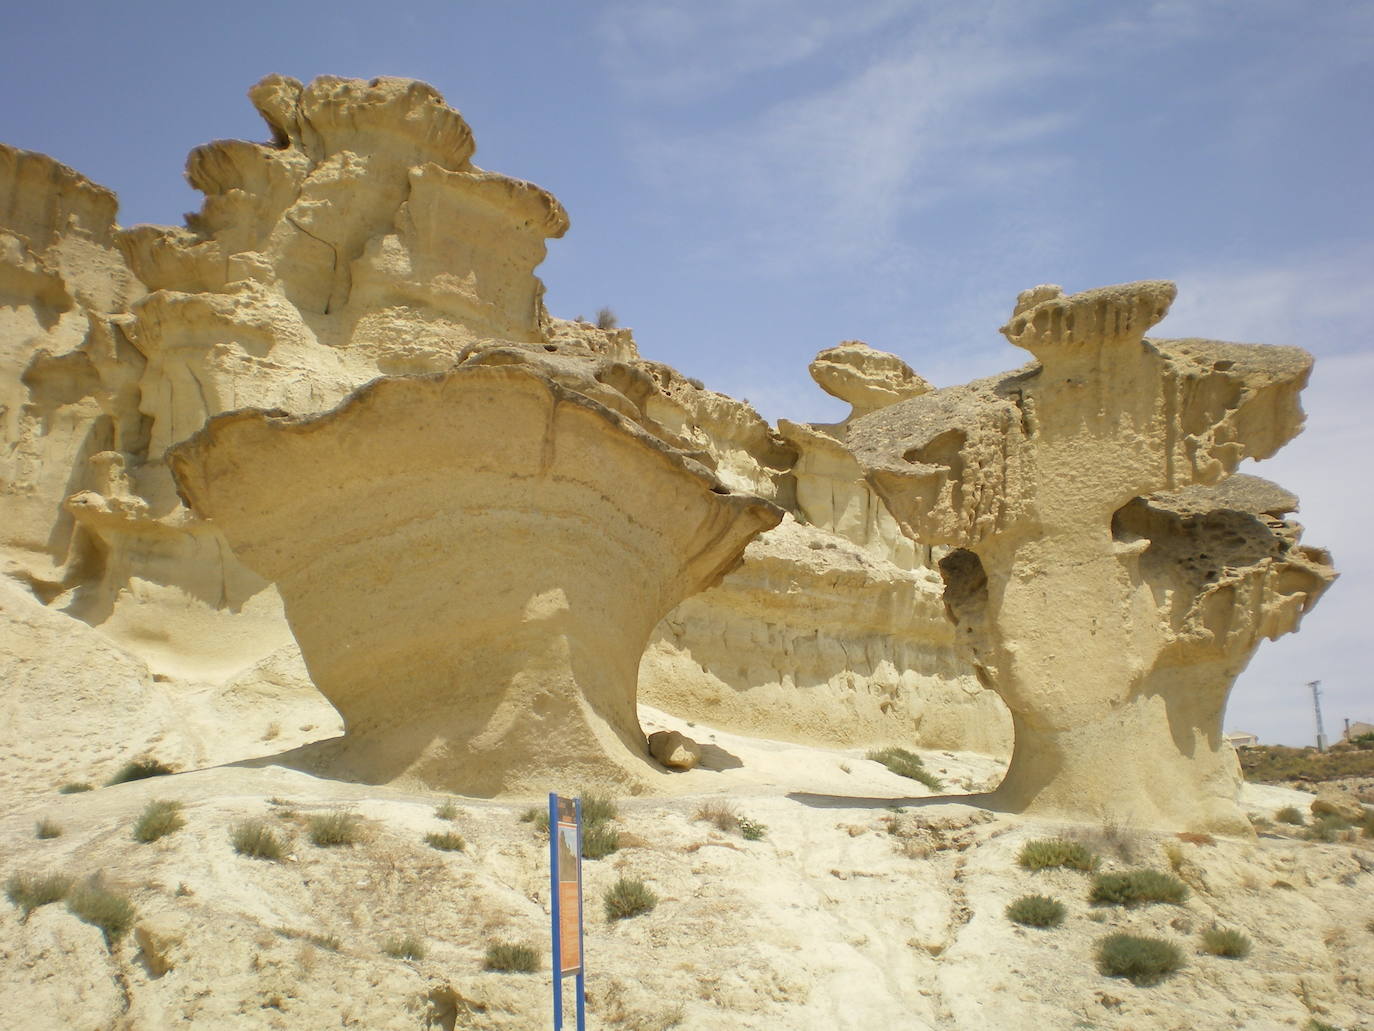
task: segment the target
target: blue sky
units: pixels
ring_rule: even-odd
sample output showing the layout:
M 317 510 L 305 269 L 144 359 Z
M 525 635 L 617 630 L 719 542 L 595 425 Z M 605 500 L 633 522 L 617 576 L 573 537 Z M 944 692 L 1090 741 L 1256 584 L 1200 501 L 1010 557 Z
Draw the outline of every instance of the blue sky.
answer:
M 898 353 L 939 386 L 1019 366 L 1024 356 L 996 334 L 1020 289 L 1046 281 L 1074 290 L 1142 278 L 1175 278 L 1181 297 L 1157 334 L 1300 345 L 1317 355 L 1306 434 L 1255 470 L 1301 495 L 1308 542 L 1332 548 L 1343 576 L 1296 636 L 1264 645 L 1234 691 L 1226 726 L 1300 744 L 1313 732 L 1306 680 L 1322 679 L 1328 733 L 1335 737 L 1342 717 L 1374 720 L 1367 641 L 1374 612 L 1374 553 L 1366 526 L 1374 436 L 1363 410 L 1374 395 L 1374 190 L 1374 2 L 1337 0 L 1166 0 L 1131 3 L 975 0 L 647 0 L 574 3 L 237 3 L 205 15 L 203 5 L 133 2 L 28 4 L 4 17 L 0 141 L 51 154 L 120 194 L 122 222 L 175 222 L 200 202 L 181 177 L 187 151 L 211 138 L 267 136 L 244 91 L 264 74 L 402 75 L 432 82 L 474 127 L 478 164 L 546 186 L 568 207 L 573 227 L 541 268 L 551 311 L 568 318 L 609 304 L 635 333 L 642 352 L 755 404 L 769 419 L 834 420 L 845 408 L 813 387 L 805 367 L 817 351 L 849 338 Z

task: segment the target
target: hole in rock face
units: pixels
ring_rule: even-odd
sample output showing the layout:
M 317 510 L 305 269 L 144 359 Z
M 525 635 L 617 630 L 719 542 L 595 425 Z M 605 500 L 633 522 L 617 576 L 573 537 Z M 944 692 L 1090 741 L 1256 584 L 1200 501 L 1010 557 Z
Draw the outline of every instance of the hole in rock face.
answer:
M 710 489 L 714 494 L 727 496 L 731 494 L 731 490 L 724 486 L 718 484 L 712 486 Z
M 945 584 L 944 603 L 947 612 L 956 625 L 968 624 L 979 618 L 987 600 L 987 580 L 984 568 L 977 554 L 965 549 L 955 549 L 939 561 L 939 571 Z
M 549 344 L 544 345 L 544 349 L 546 352 L 555 353 L 558 351 L 558 347 L 555 345 Z

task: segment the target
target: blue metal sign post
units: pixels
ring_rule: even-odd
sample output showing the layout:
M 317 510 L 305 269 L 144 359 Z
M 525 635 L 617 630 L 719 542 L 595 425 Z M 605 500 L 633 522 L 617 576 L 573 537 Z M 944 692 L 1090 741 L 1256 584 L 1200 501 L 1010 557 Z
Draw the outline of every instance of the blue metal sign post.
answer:
M 581 799 L 561 799 L 555 792 L 549 795 L 549 813 L 551 876 L 551 910 L 554 1030 L 561 1031 L 563 1024 L 563 979 L 569 975 L 575 975 L 576 999 L 576 1031 L 585 1031 L 585 965 L 583 951 L 583 909 L 581 867 L 582 843 Z

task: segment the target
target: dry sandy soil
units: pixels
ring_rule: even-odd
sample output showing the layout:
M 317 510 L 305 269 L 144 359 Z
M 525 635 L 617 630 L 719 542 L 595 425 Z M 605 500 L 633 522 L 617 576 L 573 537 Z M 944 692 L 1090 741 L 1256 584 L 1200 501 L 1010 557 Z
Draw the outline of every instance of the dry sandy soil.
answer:
M 948 796 L 939 798 L 854 751 L 825 750 L 729 735 L 644 709 L 645 729 L 679 728 L 706 744 L 706 768 L 684 776 L 679 797 L 620 800 L 621 849 L 585 866 L 588 1027 L 636 1029 L 1131 1029 L 1211 1029 L 1374 1028 L 1374 851 L 1368 838 L 1324 844 L 1266 833 L 1255 840 L 1190 841 L 1131 828 L 1050 824 L 997 814 Z M 137 909 L 133 930 L 108 948 L 100 931 L 53 903 L 24 916 L 13 904 L 0 907 L 0 1009 L 6 1026 L 30 1030 L 205 1028 L 531 1029 L 550 1026 L 547 850 L 536 826 L 520 817 L 533 804 L 458 798 L 452 822 L 434 812 L 447 799 L 319 779 L 268 761 L 206 769 L 67 795 L 52 793 L 8 799 L 0 823 L 3 875 L 60 871 L 126 892 Z M 1089 874 L 1065 869 L 1030 872 L 1016 862 L 1026 840 L 1059 835 L 1077 836 L 1102 853 L 1105 870 L 1141 865 L 1176 872 L 1192 889 L 1184 904 L 1125 909 L 1088 904 Z M 1157 986 L 1143 988 L 1096 971 L 1095 943 L 1117 929 L 1163 936 L 1184 950 L 1186 967 Z M 953 790 L 977 790 L 997 783 L 1002 765 L 981 755 L 925 752 L 926 767 Z M 232 826 L 252 816 L 269 820 L 290 842 L 281 863 L 239 856 L 229 842 Z M 1004 916 L 1010 901 L 1029 892 L 1055 896 L 1069 909 L 1064 926 L 1047 931 L 1017 926 Z M 602 895 L 621 876 L 642 879 L 660 899 L 649 914 L 608 922 Z M 355 845 L 321 849 L 305 833 L 309 816 L 339 810 L 357 813 L 365 834 Z M 152 798 L 182 801 L 185 826 L 148 845 L 134 841 L 130 828 Z M 498 939 L 534 943 L 542 953 L 539 974 L 484 972 L 486 947 Z M 1236 961 L 1203 953 L 1200 932 L 1214 924 L 1241 930 L 1254 941 L 1251 956 Z M 767 830 L 754 842 L 695 818 L 704 804 L 723 801 Z M 1259 816 L 1311 798 L 1283 787 L 1249 786 L 1246 807 Z M 393 959 L 384 947 L 409 935 L 423 942 L 424 959 Z M 447 853 L 425 845 L 426 833 L 461 833 L 466 849 Z M 40 818 L 61 826 L 60 836 L 36 838 Z

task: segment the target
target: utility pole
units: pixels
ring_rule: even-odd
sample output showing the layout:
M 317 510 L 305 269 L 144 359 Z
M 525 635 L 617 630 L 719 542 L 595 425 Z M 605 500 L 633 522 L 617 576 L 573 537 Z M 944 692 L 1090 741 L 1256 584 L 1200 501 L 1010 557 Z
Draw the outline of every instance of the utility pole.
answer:
M 1312 692 L 1316 723 L 1317 747 L 1318 752 L 1325 752 L 1327 748 L 1326 737 L 1324 730 L 1320 702 L 1320 681 L 1310 681 L 1308 685 Z

